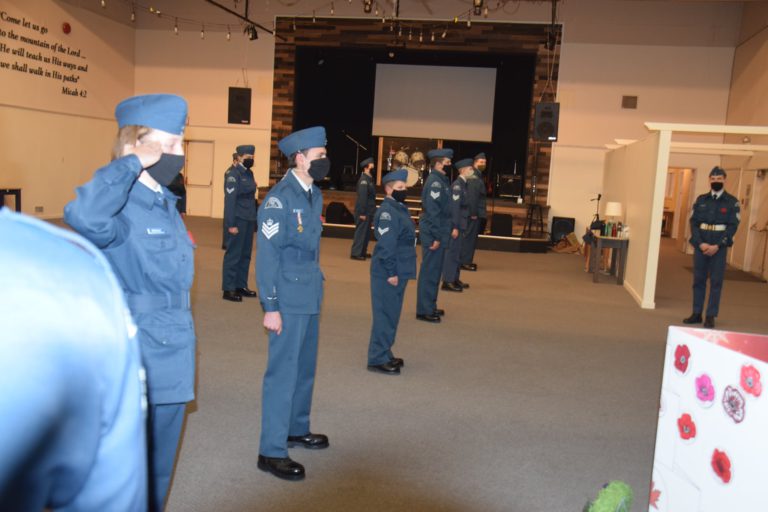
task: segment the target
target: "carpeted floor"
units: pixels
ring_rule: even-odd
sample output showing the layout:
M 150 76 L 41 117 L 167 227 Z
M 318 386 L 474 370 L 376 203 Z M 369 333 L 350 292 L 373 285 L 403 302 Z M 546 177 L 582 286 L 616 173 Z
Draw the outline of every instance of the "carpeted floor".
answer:
M 415 282 L 409 283 L 395 353 L 407 361 L 401 377 L 372 374 L 365 367 L 371 316 L 367 263 L 348 259 L 350 240 L 323 239 L 321 263 L 327 279 L 320 334 L 320 347 L 313 413 L 313 431 L 329 434 L 332 447 L 322 451 L 291 450 L 291 456 L 306 465 L 308 476 L 304 482 L 283 482 L 256 469 L 260 423 L 260 398 L 267 346 L 258 299 L 236 304 L 221 300 L 221 222 L 193 217 L 187 221 L 198 242 L 193 305 L 199 344 L 197 400 L 191 405 L 167 511 L 175 512 L 310 511 L 576 512 L 609 479 L 625 479 L 636 491 L 635 510 L 646 510 L 666 328 L 690 314 L 691 259 L 675 251 L 669 239 L 663 242 L 656 311 L 641 310 L 625 290 L 606 279 L 595 285 L 583 270 L 583 259 L 575 255 L 478 252 L 479 272 L 461 274 L 472 287 L 461 294 L 441 292 L 438 304 L 448 312 L 442 325 L 433 325 L 415 321 Z M 747 279 L 726 282 L 718 326 L 724 329 L 768 333 L 766 284 Z

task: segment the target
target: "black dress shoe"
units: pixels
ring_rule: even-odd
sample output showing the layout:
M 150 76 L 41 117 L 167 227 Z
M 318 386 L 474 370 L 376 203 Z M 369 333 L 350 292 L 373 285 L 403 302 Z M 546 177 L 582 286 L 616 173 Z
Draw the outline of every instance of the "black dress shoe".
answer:
M 433 323 L 437 323 L 441 322 L 441 320 L 440 316 L 432 314 L 428 314 L 424 315 L 420 314 L 417 314 L 416 317 L 417 320 L 420 320 Z
M 473 271 L 477 271 L 477 265 L 473 263 L 469 264 L 462 264 L 461 267 L 462 270 Z
M 459 280 L 458 280 L 454 283 L 464 289 L 470 288 L 468 283 L 465 283 Z
M 251 290 L 247 288 L 238 288 L 235 290 L 240 296 L 245 297 L 257 297 L 257 292 L 253 290 Z
M 302 480 L 305 476 L 305 470 L 304 466 L 287 457 L 285 458 L 272 458 L 259 455 L 257 467 L 263 471 L 268 472 L 279 478 L 287 480 Z
M 395 364 L 391 361 L 378 365 L 368 365 L 367 368 L 370 371 L 381 373 L 389 375 L 400 375 L 400 367 Z
M 329 442 L 328 437 L 322 434 L 315 434 L 309 433 L 302 436 L 289 436 L 287 440 L 287 444 L 289 448 L 293 447 L 297 445 L 310 449 L 323 449 L 329 447 Z
M 683 323 L 686 324 L 697 324 L 702 322 L 702 317 L 700 313 L 693 313 L 692 315 L 684 319 L 683 318 Z
M 404 360 L 401 358 L 393 357 L 388 363 L 399 368 L 405 367 L 404 366 Z
M 710 328 L 710 329 L 715 327 L 715 317 L 711 316 L 706 316 L 703 325 L 704 328 Z
M 370 253 L 366 253 L 365 256 L 367 258 L 371 258 L 372 256 L 372 254 Z
M 242 298 L 240 294 L 239 295 L 236 291 L 230 290 L 227 290 L 223 292 L 223 294 L 222 299 L 234 302 L 242 302 Z
M 464 288 L 458 285 L 454 282 L 443 282 L 442 286 L 441 284 L 441 289 L 447 291 L 458 292 L 462 292 Z
M 445 311 L 442 309 L 438 309 L 440 308 L 433 310 L 432 316 L 437 316 L 441 317 L 445 315 Z
M 351 255 L 350 258 L 354 260 L 363 261 L 367 260 L 365 256 L 361 256 Z

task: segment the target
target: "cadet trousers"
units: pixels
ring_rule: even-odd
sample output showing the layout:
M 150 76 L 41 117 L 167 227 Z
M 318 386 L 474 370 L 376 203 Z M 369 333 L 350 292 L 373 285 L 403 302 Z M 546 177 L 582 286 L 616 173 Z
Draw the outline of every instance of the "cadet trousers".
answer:
M 422 260 L 417 282 L 417 315 L 432 315 L 437 308 L 437 299 L 444 256 L 444 246 L 442 243 L 439 248 L 435 250 L 431 250 L 422 244 Z
M 461 247 L 460 260 L 460 264 L 464 265 L 472 263 L 474 258 L 481 219 L 479 217 L 476 219 L 469 218 L 467 228 L 463 235 L 463 239 Z
M 358 216 L 356 219 L 356 225 L 353 242 L 351 250 L 351 256 L 365 256 L 366 254 L 371 232 L 370 225 L 371 227 L 372 216 L 368 215 L 365 220 L 361 220 Z
M 460 268 L 459 270 L 460 260 L 460 255 L 463 243 L 464 231 L 459 231 L 459 235 L 455 239 L 451 237 L 449 239 L 448 247 L 445 252 L 443 266 L 443 273 L 442 277 L 444 282 L 448 282 L 452 283 L 459 280 Z
M 709 298 L 706 311 L 706 316 L 717 317 L 719 310 L 719 305 L 723 282 L 726 263 L 727 248 L 721 247 L 715 255 L 711 256 L 705 256 L 697 246 L 694 251 L 693 312 L 700 314 L 704 312 L 703 306 L 704 306 L 707 278 L 710 283 Z
M 185 415 L 186 403 L 164 404 L 150 405 L 148 417 L 148 436 L 147 434 L 149 465 L 149 512 L 162 512 L 166 500 L 172 477 L 175 460 L 180 438 Z
M 239 232 L 235 235 L 228 232 L 226 246 L 226 251 L 223 260 L 223 267 L 222 290 L 234 290 L 238 288 L 248 288 L 248 276 L 253 248 L 253 238 L 255 226 L 255 221 L 236 218 L 236 226 Z
M 386 277 L 371 275 L 371 298 L 373 318 L 368 354 L 368 365 L 379 365 L 389 362 L 394 356 L 391 349 L 394 343 L 401 313 L 407 281 L 401 278 L 396 286 L 389 284 Z
M 282 313 L 282 331 L 280 335 L 270 331 L 268 361 L 262 388 L 262 425 L 259 454 L 267 457 L 280 458 L 288 457 L 287 444 L 287 436 L 301 436 L 310 432 L 310 415 L 318 349 L 318 335 L 319 315 L 290 314 Z

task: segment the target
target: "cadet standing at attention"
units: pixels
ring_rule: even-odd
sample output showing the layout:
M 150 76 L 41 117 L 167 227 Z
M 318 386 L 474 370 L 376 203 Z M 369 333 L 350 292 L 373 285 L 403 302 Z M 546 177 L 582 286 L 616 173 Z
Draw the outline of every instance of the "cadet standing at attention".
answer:
M 443 254 L 449 238 L 451 225 L 450 210 L 451 195 L 449 180 L 446 173 L 450 168 L 453 151 L 449 149 L 434 149 L 427 153 L 431 169 L 422 191 L 422 210 L 419 223 L 419 236 L 422 247 L 422 260 L 417 283 L 417 320 L 438 323 L 445 312 L 437 307 L 437 298 L 444 258 Z
M 402 308 L 407 281 L 416 277 L 415 226 L 405 202 L 407 196 L 406 183 L 408 173 L 406 169 L 399 169 L 386 174 L 382 180 L 386 196 L 374 217 L 374 233 L 377 239 L 371 262 L 371 296 L 373 320 L 368 353 L 368 369 L 386 374 L 400 374 L 400 368 L 404 365 L 403 359 L 395 357 L 391 349 L 394 344 Z
M 361 162 L 360 166 L 363 170 L 357 184 L 357 197 L 354 210 L 356 227 L 351 252 L 351 259 L 358 260 L 365 260 L 367 255 L 367 249 L 370 236 L 370 228 L 372 219 L 376 209 L 376 191 L 373 179 L 374 159 L 369 157 Z
M 483 174 L 486 168 L 486 156 L 483 152 L 474 157 L 473 167 L 475 171 L 467 178 L 467 189 L 468 223 L 466 233 L 463 241 L 460 259 L 462 270 L 477 271 L 477 265 L 473 262 L 479 234 L 484 228 L 487 216 L 486 205 L 486 189 Z
M 48 223 L 0 208 L 0 289 L 13 292 L 0 294 L 0 324 L 3 330 L 0 353 L 0 510 L 7 512 L 58 510 L 85 512 L 121 511 L 140 512 L 147 511 L 146 400 L 135 324 L 128 313 L 121 289 L 104 255 L 83 237 Z
M 183 132 L 187 117 L 187 105 L 184 99 L 176 95 L 159 94 L 133 97 L 123 101 L 115 108 L 119 129 L 113 149 L 113 161 L 95 172 L 92 180 L 77 189 L 76 198 L 65 207 L 64 220 L 103 251 L 117 276 L 138 329 L 142 359 L 148 374 L 149 423 L 148 430 L 150 511 L 163 510 L 170 483 L 184 418 L 186 403 L 194 399 L 195 337 L 189 294 L 194 274 L 194 245 L 175 206 L 176 196 L 166 189 L 184 165 Z
M 296 445 L 311 449 L 320 449 L 329 447 L 328 437 L 310 432 L 310 415 L 318 349 L 318 329 L 324 278 L 319 265 L 319 249 L 322 226 L 321 218 L 323 202 L 320 190 L 312 182 L 322 180 L 330 171 L 330 162 L 326 155 L 326 134 L 324 128 L 318 126 L 297 131 L 282 139 L 277 145 L 289 160 L 289 171 L 268 193 L 259 210 L 260 227 L 258 235 L 256 268 L 261 304 L 265 312 L 263 325 L 269 332 L 268 360 L 262 388 L 262 424 L 258 462 L 259 469 L 288 480 L 299 480 L 305 477 L 305 467 L 289 458 L 287 448 Z
M 225 181 L 224 184 L 224 189 L 226 189 L 226 185 L 227 179 L 233 167 L 238 165 L 240 161 L 240 158 L 237 152 L 232 154 L 232 165 L 225 171 L 224 176 Z M 222 223 L 222 231 L 223 235 L 222 240 L 222 250 L 226 250 L 226 244 L 228 236 L 228 232 L 225 219 Z M 225 202 L 226 200 L 226 190 L 225 192 Z
M 225 184 L 224 222 L 227 232 L 226 251 L 223 261 L 223 276 L 222 281 L 223 299 L 235 302 L 241 302 L 243 297 L 256 297 L 258 293 L 248 288 L 248 277 L 253 247 L 253 236 L 257 215 L 257 202 L 255 196 L 257 188 L 252 170 L 255 147 L 251 145 L 242 145 L 237 147 L 238 163 L 233 165 L 226 173 Z
M 463 159 L 456 163 L 459 175 L 453 182 L 451 190 L 451 229 L 450 236 L 444 259 L 442 289 L 455 292 L 462 292 L 464 288 L 469 288 L 468 284 L 461 282 L 460 277 L 460 257 L 463 241 L 467 230 L 468 210 L 466 198 L 468 177 L 474 173 L 471 159 Z
M 710 282 L 709 298 L 704 321 L 704 328 L 715 328 L 715 319 L 718 315 L 720 298 L 726 264 L 727 249 L 733 245 L 733 239 L 740 221 L 740 207 L 738 199 L 725 191 L 723 187 L 726 177 L 725 171 L 719 167 L 714 167 L 709 174 L 710 192 L 698 196 L 694 204 L 690 221 L 691 233 L 690 242 L 694 249 L 693 313 L 682 321 L 686 324 L 702 323 L 707 278 Z

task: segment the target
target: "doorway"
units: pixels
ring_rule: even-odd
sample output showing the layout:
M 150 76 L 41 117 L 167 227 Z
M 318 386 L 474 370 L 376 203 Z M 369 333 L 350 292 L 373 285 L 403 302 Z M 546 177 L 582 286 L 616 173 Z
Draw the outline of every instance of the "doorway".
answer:
M 682 252 L 688 252 L 688 240 L 690 233 L 689 219 L 694 198 L 693 195 L 695 179 L 695 169 L 689 168 L 670 167 L 668 170 L 664 204 L 662 232 L 662 236 L 666 236 L 676 240 L 674 245 Z
M 214 156 L 214 141 L 201 141 L 187 140 L 185 144 L 185 152 L 186 158 L 184 172 L 187 195 L 187 215 L 211 217 L 212 209 L 213 160 Z

